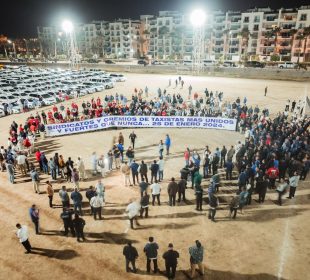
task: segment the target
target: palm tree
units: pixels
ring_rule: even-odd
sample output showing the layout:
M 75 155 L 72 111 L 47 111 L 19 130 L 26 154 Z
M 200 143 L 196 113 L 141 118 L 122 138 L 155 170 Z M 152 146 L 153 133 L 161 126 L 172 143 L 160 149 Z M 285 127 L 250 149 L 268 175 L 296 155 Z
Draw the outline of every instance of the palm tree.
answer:
M 296 29 L 291 29 L 289 33 L 290 33 L 291 39 L 290 43 L 291 49 L 291 58 L 293 55 L 293 49 L 295 38 L 296 33 L 297 35 L 298 30 Z
M 265 38 L 267 38 L 267 46 L 269 46 L 270 37 L 271 38 L 274 36 L 272 30 L 271 32 L 270 30 L 265 33 Z M 267 51 L 266 49 L 265 57 L 267 61 L 267 55 L 268 57 Z
M 229 50 L 226 50 L 229 48 L 228 43 L 229 42 L 228 39 L 228 34 L 230 34 L 230 29 L 225 29 L 224 31 L 223 29 L 224 41 L 224 60 L 226 60 L 227 52 L 228 54 Z
M 306 58 L 306 52 L 307 44 L 307 40 L 310 34 L 310 27 L 305 27 L 303 30 L 303 35 L 305 42 L 304 41 L 303 56 L 303 62 L 305 62 Z
M 298 55 L 297 64 L 299 64 L 300 58 L 301 49 L 302 45 L 302 40 L 304 40 L 304 34 L 302 33 L 297 33 L 296 39 L 298 40 Z
M 247 58 L 247 53 L 248 45 L 250 34 L 250 33 L 247 27 L 243 28 L 239 34 L 242 40 L 242 44 L 244 47 L 244 60 L 248 59 Z
M 274 43 L 275 44 L 274 49 L 274 54 L 278 54 L 279 52 L 277 46 L 278 37 L 279 33 L 281 30 L 281 28 L 277 26 L 275 26 L 272 30 L 272 32 L 275 38 Z

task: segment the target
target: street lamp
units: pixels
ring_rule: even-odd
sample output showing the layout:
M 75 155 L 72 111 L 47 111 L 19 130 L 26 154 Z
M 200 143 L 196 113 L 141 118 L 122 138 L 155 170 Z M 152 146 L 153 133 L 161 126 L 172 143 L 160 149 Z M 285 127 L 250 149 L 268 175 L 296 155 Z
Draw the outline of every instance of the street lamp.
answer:
M 8 40 L 7 42 L 10 44 L 12 44 L 14 53 L 14 57 L 16 58 L 17 56 L 16 49 L 14 41 Z
M 206 15 L 204 11 L 200 9 L 197 9 L 192 12 L 190 16 L 190 21 L 193 27 L 193 41 L 192 62 L 192 68 L 193 72 L 199 73 L 203 68 L 203 62 L 205 50 L 204 41 L 205 41 L 204 26 L 204 25 L 206 21 Z
M 72 22 L 68 20 L 64 20 L 62 24 L 62 28 L 68 37 L 69 35 L 69 46 L 70 44 L 69 52 L 70 64 L 71 68 L 74 68 L 78 65 L 79 61 L 79 57 L 77 51 L 77 45 L 75 36 L 74 27 Z

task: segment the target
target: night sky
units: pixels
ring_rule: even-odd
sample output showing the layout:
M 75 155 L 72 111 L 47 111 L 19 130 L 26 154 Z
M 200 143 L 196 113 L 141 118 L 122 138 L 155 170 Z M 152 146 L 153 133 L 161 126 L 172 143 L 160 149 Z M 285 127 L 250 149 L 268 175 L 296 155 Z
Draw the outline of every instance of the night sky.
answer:
M 0 33 L 8 36 L 11 38 L 36 36 L 36 26 L 41 25 L 54 25 L 59 24 L 65 18 L 69 18 L 76 22 L 87 22 L 94 19 L 99 20 L 112 20 L 116 18 L 128 18 L 137 19 L 140 14 L 157 14 L 159 10 L 177 10 L 183 12 L 190 11 L 195 7 L 201 7 L 208 10 L 220 9 L 224 11 L 229 10 L 244 10 L 253 7 L 269 7 L 274 8 L 310 5 L 310 0 L 284 0 L 280 1 L 272 0 L 5 0 L 1 2 Z

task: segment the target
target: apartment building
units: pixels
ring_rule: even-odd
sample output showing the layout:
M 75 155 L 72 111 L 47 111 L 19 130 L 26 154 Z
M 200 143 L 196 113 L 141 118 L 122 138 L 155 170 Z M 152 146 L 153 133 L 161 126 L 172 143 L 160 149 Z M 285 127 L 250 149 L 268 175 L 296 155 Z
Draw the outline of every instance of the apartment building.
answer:
M 310 6 L 304 6 L 297 9 L 283 9 L 273 10 L 269 8 L 256 8 L 245 11 L 214 11 L 207 15 L 207 20 L 204 27 L 204 36 L 205 40 L 204 53 L 204 59 L 241 61 L 246 59 L 275 60 L 310 61 L 310 40 L 309 36 L 310 16 Z M 140 57 L 146 55 L 153 59 L 171 59 L 175 60 L 192 59 L 193 45 L 193 29 L 188 16 L 176 11 L 160 11 L 158 15 L 141 15 L 139 20 L 119 19 L 112 22 L 104 21 L 95 21 L 85 24 L 78 24 L 75 29 L 79 53 L 89 57 L 93 56 L 113 58 L 127 58 Z M 65 52 L 65 36 L 55 27 L 38 27 L 38 36 L 44 53 L 50 55 Z

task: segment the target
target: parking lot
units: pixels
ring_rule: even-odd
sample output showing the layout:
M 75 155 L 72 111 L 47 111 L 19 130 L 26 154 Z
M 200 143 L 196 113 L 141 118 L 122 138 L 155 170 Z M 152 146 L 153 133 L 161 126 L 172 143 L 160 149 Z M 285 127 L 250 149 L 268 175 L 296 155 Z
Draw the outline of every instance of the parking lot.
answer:
M 18 113 L 32 109 L 50 105 L 70 99 L 113 88 L 116 82 L 123 82 L 127 80 L 122 74 L 110 74 L 98 69 L 78 70 L 53 69 L 49 68 L 33 68 L 25 66 L 8 66 L 0 71 L 0 117 L 10 114 Z

